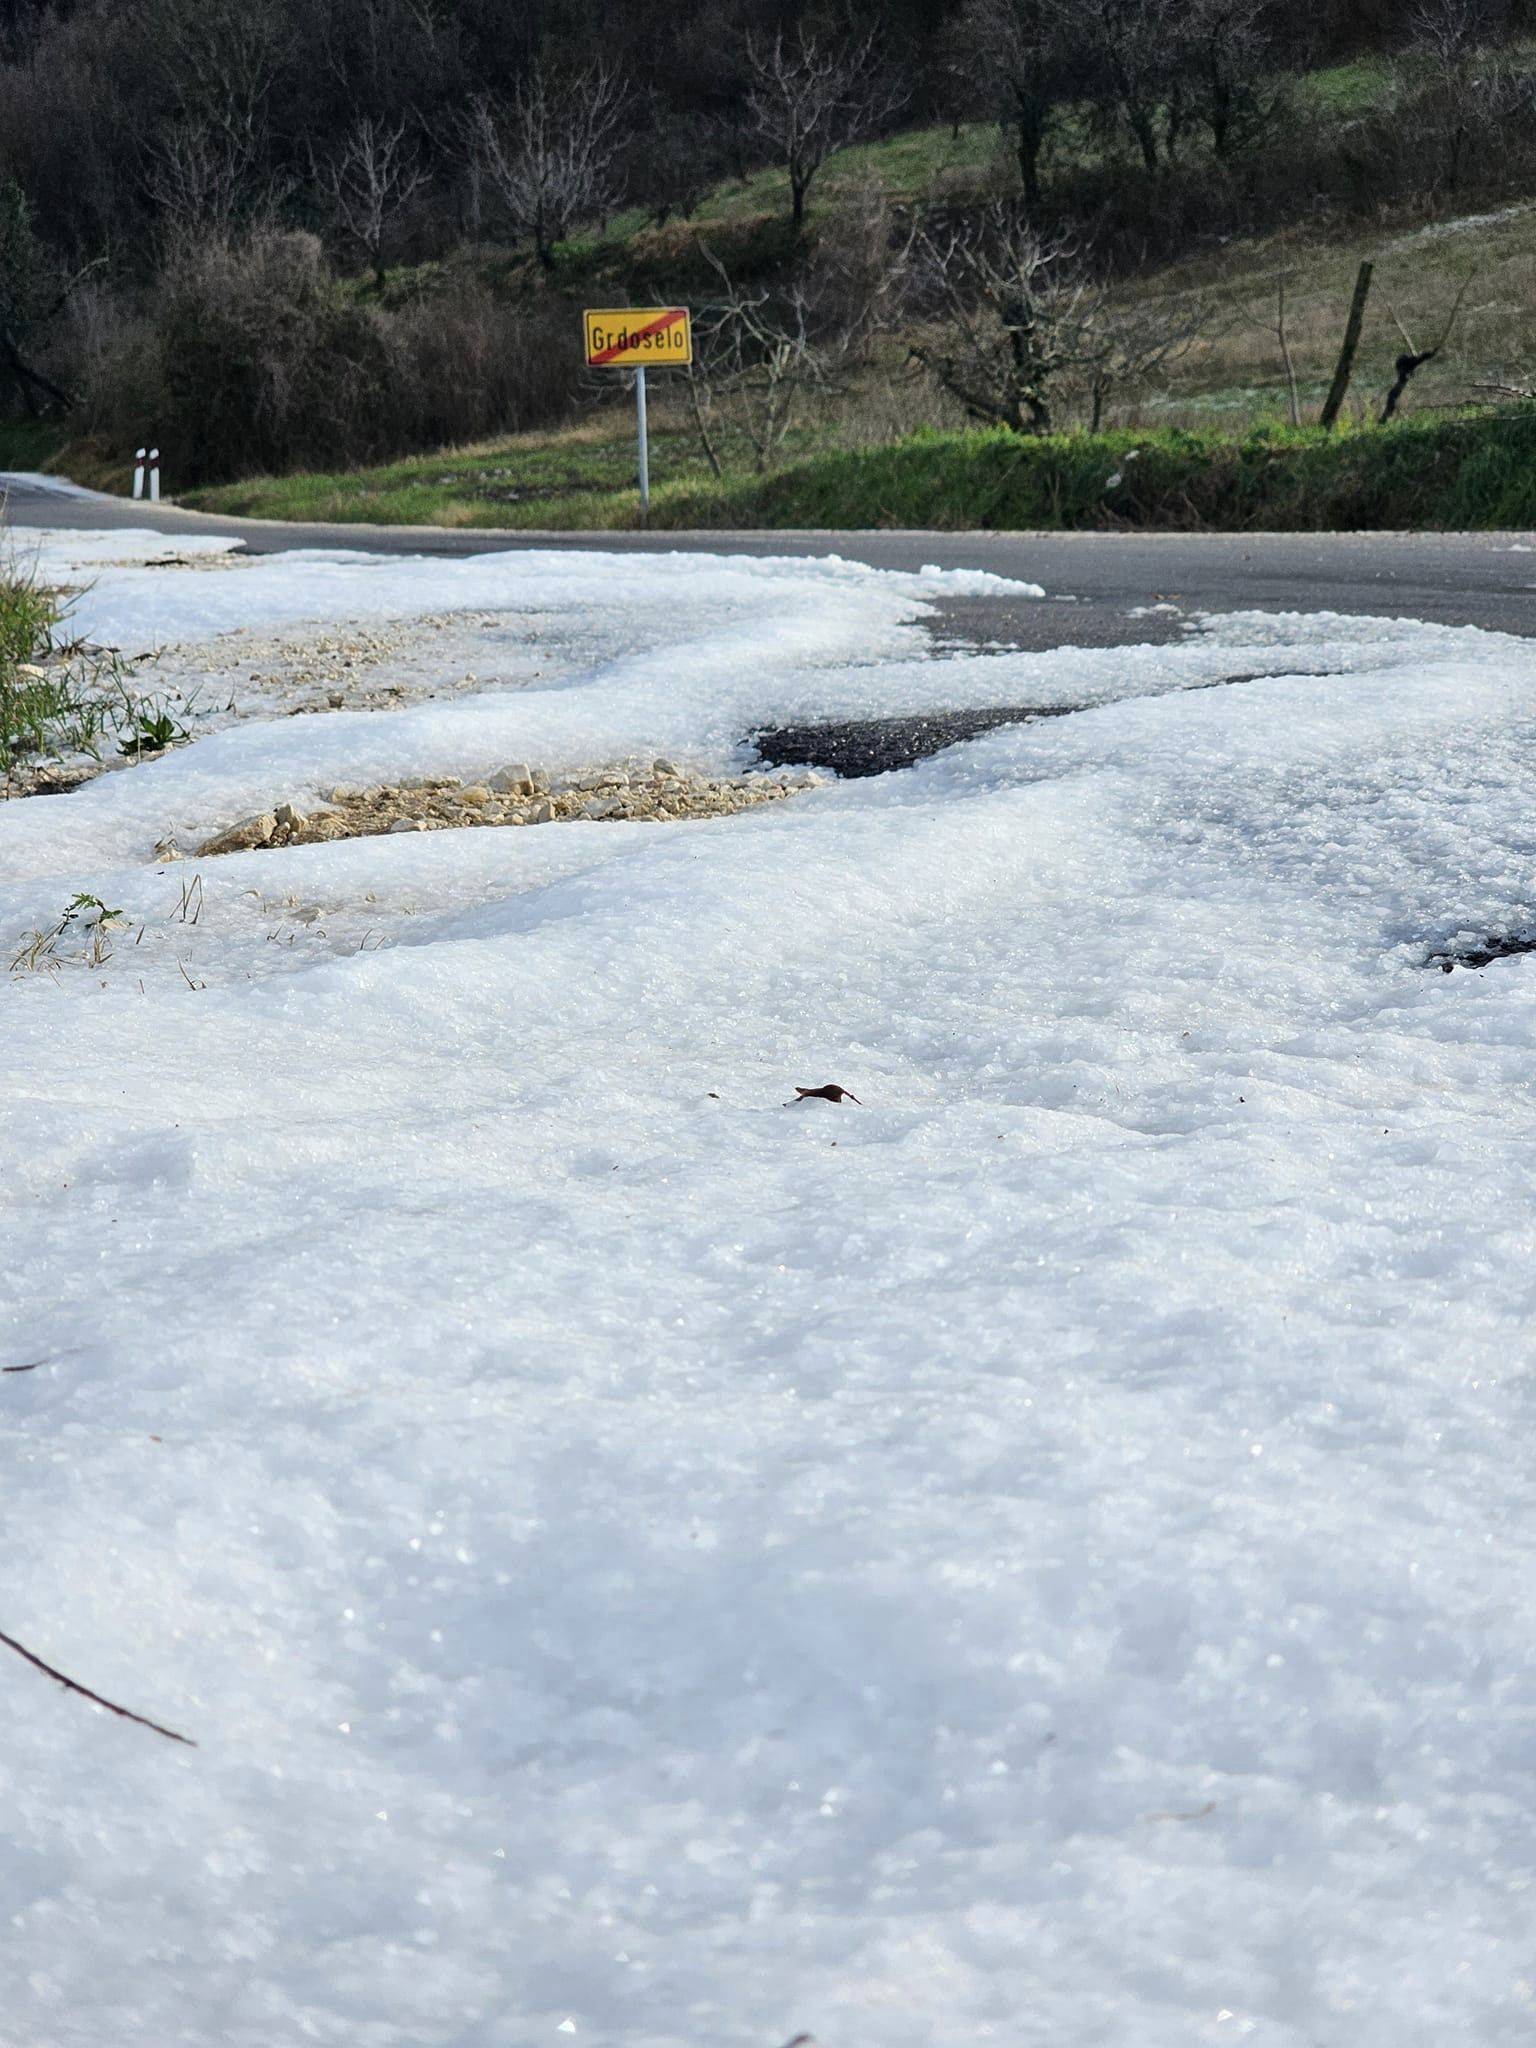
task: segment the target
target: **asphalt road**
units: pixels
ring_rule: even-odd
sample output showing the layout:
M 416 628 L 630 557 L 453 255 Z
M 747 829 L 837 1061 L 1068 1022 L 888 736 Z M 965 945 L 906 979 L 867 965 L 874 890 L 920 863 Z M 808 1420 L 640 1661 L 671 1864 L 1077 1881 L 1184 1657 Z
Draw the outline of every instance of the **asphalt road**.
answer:
M 578 534 L 281 523 L 212 516 L 91 494 L 66 492 L 0 473 L 11 527 L 148 528 L 168 535 L 215 534 L 237 538 L 258 554 L 316 547 L 448 556 L 533 548 L 650 552 L 697 551 L 760 556 L 838 556 L 882 568 L 916 570 L 928 565 L 985 569 L 1043 585 L 1051 603 L 991 596 L 947 601 L 933 627 L 940 638 L 1033 650 L 1065 645 L 1113 646 L 1175 637 L 1185 615 L 1255 609 L 1401 617 L 1536 635 L 1536 534 L 1353 534 L 1301 535 L 852 532 L 741 532 Z M 1162 603 L 1176 608 L 1148 615 L 1143 608 Z

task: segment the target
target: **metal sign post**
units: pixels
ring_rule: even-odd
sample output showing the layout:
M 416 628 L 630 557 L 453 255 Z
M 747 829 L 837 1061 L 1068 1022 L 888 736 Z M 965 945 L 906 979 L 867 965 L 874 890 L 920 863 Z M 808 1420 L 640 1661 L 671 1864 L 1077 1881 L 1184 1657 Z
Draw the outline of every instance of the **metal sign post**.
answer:
M 635 373 L 635 383 L 638 453 L 638 470 L 641 519 L 647 518 L 649 510 L 649 469 L 646 374 L 644 366 L 637 366 Z
M 648 516 L 650 499 L 646 367 L 687 366 L 692 363 L 691 324 L 688 309 L 674 307 L 645 309 L 588 309 L 584 315 L 586 362 L 590 368 L 633 369 L 636 401 L 639 498 L 642 523 Z

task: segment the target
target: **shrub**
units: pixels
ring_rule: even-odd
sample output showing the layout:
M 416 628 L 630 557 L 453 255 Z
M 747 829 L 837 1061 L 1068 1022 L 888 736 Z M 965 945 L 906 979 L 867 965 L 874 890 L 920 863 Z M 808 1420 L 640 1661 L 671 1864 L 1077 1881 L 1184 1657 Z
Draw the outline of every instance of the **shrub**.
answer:
M 301 233 L 264 233 L 239 246 L 216 240 L 182 249 L 171 262 L 153 318 L 166 418 L 152 430 L 175 455 L 178 475 L 196 480 L 256 469 L 278 470 L 365 460 L 388 452 L 391 405 L 399 378 L 395 347 L 384 319 L 338 288 L 317 238 Z
M 310 234 L 267 230 L 238 241 L 217 236 L 176 246 L 156 287 L 135 308 L 104 296 L 92 300 L 76 331 L 73 370 L 82 394 L 79 423 L 123 452 L 150 438 L 159 443 L 178 486 L 298 470 L 346 468 L 429 447 L 554 422 L 569 413 L 580 395 L 582 367 L 575 313 L 560 300 L 499 300 L 474 278 L 435 272 L 417 294 L 384 304 L 334 276 L 320 243 Z
M 574 411 L 583 391 L 583 362 L 577 313 L 565 300 L 547 298 L 513 301 L 497 298 L 473 278 L 451 278 L 408 304 L 394 317 L 401 381 L 396 453 L 554 424 Z

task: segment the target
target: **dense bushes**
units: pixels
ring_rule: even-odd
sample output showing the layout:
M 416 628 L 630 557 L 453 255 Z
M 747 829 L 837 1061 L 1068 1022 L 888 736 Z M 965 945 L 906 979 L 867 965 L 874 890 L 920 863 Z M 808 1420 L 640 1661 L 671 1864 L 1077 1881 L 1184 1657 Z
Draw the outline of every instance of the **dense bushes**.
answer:
M 498 301 L 470 278 L 447 276 L 400 307 L 384 308 L 334 276 L 320 243 L 309 234 L 265 231 L 238 242 L 216 238 L 182 244 L 172 255 L 159 282 L 134 311 L 97 297 L 77 327 L 79 424 L 121 451 L 150 439 L 162 445 L 180 483 L 373 461 L 414 448 L 551 423 L 570 412 L 581 385 L 574 319 L 555 301 Z

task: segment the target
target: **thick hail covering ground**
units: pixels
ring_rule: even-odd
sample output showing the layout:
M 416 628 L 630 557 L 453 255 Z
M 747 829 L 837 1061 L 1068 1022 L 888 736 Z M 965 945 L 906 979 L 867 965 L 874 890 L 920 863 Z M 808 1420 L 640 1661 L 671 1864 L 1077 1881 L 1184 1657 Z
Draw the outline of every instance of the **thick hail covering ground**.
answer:
M 917 623 L 954 582 L 840 565 L 530 553 L 443 564 L 292 555 L 221 568 L 131 566 L 163 541 L 45 539 L 43 569 L 82 581 L 77 629 L 124 648 L 387 617 L 406 622 L 397 710 L 240 718 L 160 760 L 0 810 L 0 935 L 13 953 L 82 892 L 124 912 L 110 959 L 61 939 L 58 964 L 8 979 L 5 1361 L 7 1465 L 5 1630 L 85 1683 L 196 1738 L 193 1751 L 106 1716 L 5 1656 L 5 2048 L 555 2048 L 768 2048 L 804 2027 L 831 2048 L 944 2048 L 962 2042 L 1375 2048 L 1526 2041 L 1536 2007 L 1530 1792 L 1536 1737 L 1532 1387 L 1535 957 L 1445 975 L 1423 964 L 1458 936 L 1536 926 L 1536 705 L 1528 647 L 1493 635 L 1330 617 L 1230 617 L 1157 649 L 943 654 Z M 656 752 L 711 772 L 741 769 L 760 724 L 1026 702 L 1083 709 L 726 820 L 421 833 L 157 864 L 252 809 L 347 784 L 537 763 L 555 774 Z M 429 611 L 440 665 L 470 664 L 484 687 L 415 703 L 410 619 Z M 788 1097 L 831 1081 L 863 1105 Z

